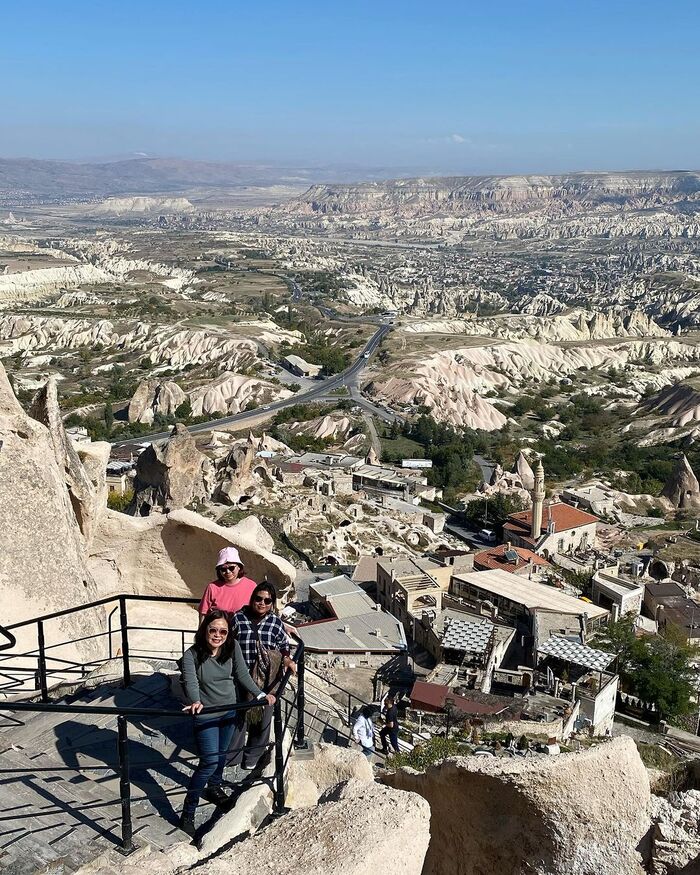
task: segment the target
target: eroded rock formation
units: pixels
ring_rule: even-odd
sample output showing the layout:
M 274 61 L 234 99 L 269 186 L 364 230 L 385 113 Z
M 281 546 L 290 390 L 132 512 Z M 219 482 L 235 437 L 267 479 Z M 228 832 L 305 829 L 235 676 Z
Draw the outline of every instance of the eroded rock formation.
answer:
M 93 600 L 98 597 L 98 587 L 89 570 L 86 561 L 89 509 L 96 494 L 78 459 L 70 453 L 54 429 L 54 414 L 50 407 L 42 409 L 49 426 L 27 415 L 16 400 L 4 370 L 0 364 L 0 591 L 2 595 L 2 624 L 7 625 Z M 47 643 L 84 637 L 94 630 L 98 619 L 96 613 L 61 618 L 46 624 Z M 18 632 L 19 646 L 36 647 L 36 632 L 32 627 L 26 633 Z M 89 657 L 92 649 L 89 641 L 72 649 Z M 64 651 L 53 651 L 53 655 L 62 656 Z
M 644 870 L 636 848 L 648 829 L 649 780 L 632 738 L 620 737 L 580 752 L 546 759 L 526 760 L 485 759 L 478 757 L 449 759 L 421 773 L 405 769 L 385 778 L 389 786 L 422 794 L 431 806 L 431 840 L 423 875 L 522 875 L 526 872 L 543 875 L 643 875 Z
M 180 509 L 167 514 L 154 514 L 145 518 L 134 518 L 111 510 L 107 511 L 97 532 L 90 552 L 89 566 L 100 586 L 103 595 L 125 592 L 168 596 L 201 597 L 205 587 L 213 579 L 216 556 L 222 547 L 232 545 L 238 547 L 248 575 L 255 580 L 268 579 L 276 585 L 284 602 L 287 598 L 296 574 L 294 567 L 275 553 L 272 539 L 255 518 L 249 518 L 232 527 L 223 527 L 191 511 Z
M 212 470 L 211 462 L 197 448 L 194 440 L 185 426 L 179 423 L 174 426 L 169 438 L 162 442 L 151 444 L 138 458 L 134 483 L 134 498 L 130 511 L 137 515 L 146 516 L 154 509 L 164 511 L 180 508 L 209 496 L 212 490 L 211 476 Z
M 667 498 L 676 509 L 691 509 L 700 507 L 700 485 L 685 455 L 681 454 L 677 459 L 673 472 L 664 486 L 661 493 L 662 497 Z

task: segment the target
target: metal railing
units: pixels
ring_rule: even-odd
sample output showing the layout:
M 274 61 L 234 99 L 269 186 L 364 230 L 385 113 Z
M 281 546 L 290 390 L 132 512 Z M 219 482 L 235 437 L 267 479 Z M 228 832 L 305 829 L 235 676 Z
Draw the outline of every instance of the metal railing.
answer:
M 89 667 L 102 665 L 112 659 L 112 634 L 119 634 L 122 665 L 122 682 L 124 687 L 131 685 L 131 676 L 129 630 L 182 632 L 181 644 L 184 652 L 184 634 L 193 631 L 172 628 L 129 626 L 126 604 L 129 600 L 168 603 L 197 604 L 199 600 L 191 598 L 170 598 L 155 596 L 119 595 L 0 628 L 0 634 L 8 640 L 0 645 L 0 677 L 7 679 L 0 686 L 0 691 L 14 692 L 24 684 L 22 679 L 33 674 L 35 690 L 40 691 L 40 701 L 1 700 L 5 711 L 22 712 L 48 712 L 64 714 L 114 715 L 117 719 L 117 746 L 119 783 L 121 807 L 121 849 L 125 854 L 134 850 L 131 811 L 131 785 L 129 753 L 128 718 L 147 717 L 194 718 L 180 709 L 94 705 L 50 701 L 49 679 L 56 675 L 61 681 L 77 673 L 84 678 Z M 274 776 L 273 791 L 274 807 L 277 812 L 285 811 L 285 770 L 292 748 L 305 748 L 305 675 L 303 643 L 299 641 L 292 658 L 297 666 L 296 689 L 290 698 L 285 698 L 292 671 L 287 668 L 276 691 L 273 709 L 274 744 Z M 110 604 L 118 603 L 120 624 L 118 629 L 112 630 L 111 618 L 115 611 L 108 616 L 106 631 L 50 645 L 46 644 L 45 625 L 52 620 Z M 103 637 L 109 637 L 108 656 L 83 663 L 47 655 L 49 649 Z M 11 630 L 36 626 L 37 649 L 22 653 L 7 653 L 17 642 Z M 261 706 L 258 701 L 203 708 L 200 714 L 214 714 L 234 711 L 241 714 Z M 296 713 L 295 740 L 285 755 L 284 737 L 292 717 Z M 17 666 L 12 664 L 16 659 L 35 660 L 36 666 Z M 49 659 L 60 663 L 56 668 L 49 666 Z M 283 720 L 282 707 L 284 701 L 285 715 Z

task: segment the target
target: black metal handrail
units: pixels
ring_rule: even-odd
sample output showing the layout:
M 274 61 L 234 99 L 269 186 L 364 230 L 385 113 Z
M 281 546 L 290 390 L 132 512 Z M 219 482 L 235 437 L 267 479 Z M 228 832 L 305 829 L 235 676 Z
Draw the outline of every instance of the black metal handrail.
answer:
M 0 625 L 0 635 L 1 635 L 8 640 L 0 644 L 0 651 L 14 647 L 16 644 L 16 639 L 6 627 Z
M 12 711 L 113 715 L 117 716 L 118 731 L 117 738 L 121 811 L 121 850 L 126 854 L 134 850 L 131 811 L 131 789 L 128 728 L 127 717 L 194 717 L 182 709 L 168 709 L 148 707 L 135 707 L 39 702 L 26 702 L 12 701 L 6 708 Z M 284 735 L 293 711 L 288 712 L 286 720 L 282 720 L 282 699 L 292 673 L 291 669 L 287 669 L 275 695 L 273 710 L 275 764 L 274 783 L 274 806 L 276 811 L 281 812 L 285 810 L 285 796 L 284 773 L 290 752 L 284 755 Z M 295 748 L 304 747 L 304 642 L 299 642 L 292 657 L 297 667 L 297 690 L 293 700 L 297 714 Z M 259 700 L 219 706 L 206 706 L 198 713 L 210 714 L 248 711 L 263 705 Z
M 80 663 L 46 655 L 49 648 L 109 635 L 111 659 L 111 635 L 120 633 L 123 686 L 128 687 L 131 682 L 129 631 L 137 629 L 164 631 L 156 627 L 129 626 L 126 606 L 128 600 L 196 604 L 200 601 L 194 598 L 150 596 L 121 594 L 0 628 L 8 643 L 0 645 L 0 650 L 8 650 L 16 645 L 16 638 L 9 630 L 37 626 L 37 650 L 25 653 L 4 655 L 0 659 L 0 667 L 10 682 L 7 686 L 14 691 L 19 683 L 6 672 L 36 673 L 36 689 L 41 690 L 41 702 L 5 700 L 4 709 L 10 711 L 113 715 L 117 717 L 118 731 L 117 739 L 122 817 L 121 822 L 121 848 L 126 854 L 134 850 L 131 814 L 131 791 L 127 719 L 147 716 L 185 718 L 193 716 L 181 710 L 146 707 L 132 707 L 50 702 L 48 680 L 50 673 L 66 674 L 85 673 L 86 666 L 103 664 L 106 660 L 96 660 Z M 297 667 L 297 685 L 291 703 L 285 698 L 286 720 L 282 720 L 282 703 L 292 671 L 287 668 L 278 687 L 273 712 L 275 764 L 274 781 L 274 806 L 277 811 L 283 811 L 285 806 L 284 772 L 290 751 L 285 758 L 283 746 L 284 734 L 295 709 L 297 715 L 294 747 L 305 747 L 304 645 L 299 640 L 292 657 Z M 47 646 L 43 626 L 47 621 L 118 602 L 120 626 L 112 631 L 110 614 L 108 620 L 109 627 L 105 632 Z M 209 706 L 202 709 L 201 714 L 213 714 L 233 711 L 244 712 L 262 706 L 258 700 L 221 706 Z M 9 659 L 37 658 L 37 669 L 7 665 Z M 47 658 L 63 664 L 54 670 L 47 667 Z M 184 633 L 191 630 L 169 629 L 183 633 L 182 642 L 184 651 Z

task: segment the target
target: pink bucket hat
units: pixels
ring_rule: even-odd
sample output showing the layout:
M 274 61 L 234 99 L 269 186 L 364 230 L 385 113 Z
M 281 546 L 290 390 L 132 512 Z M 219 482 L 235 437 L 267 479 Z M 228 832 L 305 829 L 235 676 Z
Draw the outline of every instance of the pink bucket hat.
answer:
M 216 564 L 217 567 L 230 563 L 238 564 L 239 566 L 243 566 L 243 564 L 238 551 L 235 547 L 230 546 L 222 549 L 219 552 Z

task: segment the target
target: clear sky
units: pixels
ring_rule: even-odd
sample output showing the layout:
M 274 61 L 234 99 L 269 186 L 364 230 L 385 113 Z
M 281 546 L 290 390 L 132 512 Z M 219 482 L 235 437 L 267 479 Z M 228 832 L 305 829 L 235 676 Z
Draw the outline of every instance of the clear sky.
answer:
M 700 1 L 633 2 L 585 0 L 474 2 L 367 0 L 246 0 L 63 0 L 7 0 L 2 5 L 2 47 L 0 51 L 0 156 L 8 157 L 94 158 L 140 152 L 200 159 L 394 167 L 460 173 L 552 172 L 581 169 L 700 168 Z

